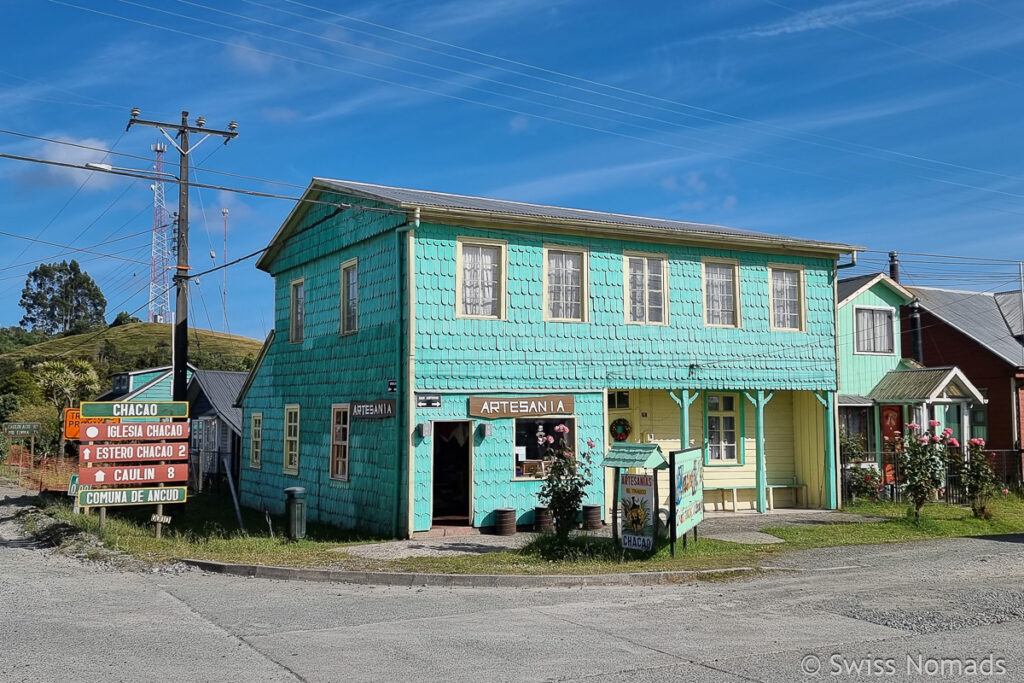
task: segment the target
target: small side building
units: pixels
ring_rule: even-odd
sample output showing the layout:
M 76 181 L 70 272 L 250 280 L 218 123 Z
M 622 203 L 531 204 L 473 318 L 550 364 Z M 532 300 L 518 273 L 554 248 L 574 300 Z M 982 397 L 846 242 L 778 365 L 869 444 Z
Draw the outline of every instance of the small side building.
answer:
M 239 473 L 242 429 L 242 410 L 233 405 L 249 373 L 243 372 L 195 370 L 188 387 L 188 397 L 191 419 L 190 478 L 196 488 L 200 491 L 212 484 L 219 484 L 229 472 L 237 483 Z

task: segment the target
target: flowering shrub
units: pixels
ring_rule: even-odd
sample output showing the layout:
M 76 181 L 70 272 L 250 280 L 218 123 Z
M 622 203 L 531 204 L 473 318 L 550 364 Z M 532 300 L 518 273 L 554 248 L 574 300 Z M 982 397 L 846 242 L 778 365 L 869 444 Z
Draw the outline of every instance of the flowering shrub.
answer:
M 847 471 L 849 492 L 854 502 L 859 498 L 863 498 L 874 501 L 878 500 L 882 486 L 881 474 L 875 465 L 867 467 L 854 467 Z
M 912 504 L 915 518 L 919 518 L 920 509 L 927 502 L 935 497 L 943 485 L 948 450 L 960 447 L 948 429 L 937 435 L 929 431 L 922 431 L 921 426 L 915 423 L 907 423 L 902 448 L 897 450 L 905 494 Z M 931 421 L 932 429 L 939 424 L 935 421 Z
M 969 439 L 968 446 L 967 462 L 963 465 L 962 479 L 969 497 L 972 511 L 976 518 L 988 519 L 992 516 L 988 506 L 997 487 L 997 479 L 985 456 L 984 449 L 985 441 L 980 438 Z M 1008 490 L 1004 489 L 1004 495 L 1008 494 Z
M 585 496 L 586 489 L 591 483 L 591 459 L 588 453 L 574 453 L 571 447 L 566 444 L 565 436 L 571 430 L 563 424 L 555 426 L 555 431 L 560 435 L 556 444 L 554 437 L 538 435 L 538 443 L 547 447 L 546 459 L 550 461 L 547 467 L 543 485 L 539 493 L 539 498 L 551 511 L 556 534 L 561 541 L 566 541 L 570 532 L 576 525 L 578 514 Z M 587 445 L 593 449 L 593 442 L 588 440 Z

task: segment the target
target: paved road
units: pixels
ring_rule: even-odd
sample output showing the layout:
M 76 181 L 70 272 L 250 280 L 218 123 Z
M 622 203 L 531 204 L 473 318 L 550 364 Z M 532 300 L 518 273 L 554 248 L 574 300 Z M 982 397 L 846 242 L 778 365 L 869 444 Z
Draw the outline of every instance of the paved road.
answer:
M 57 555 L 24 537 L 9 517 L 20 501 L 12 489 L 0 489 L 0 681 L 126 680 L 221 681 L 493 681 L 543 680 L 732 681 L 870 680 L 864 661 L 871 657 L 881 680 L 960 680 L 952 663 L 941 664 L 937 658 L 958 659 L 962 667 L 994 655 L 999 680 L 1024 681 L 1024 591 L 1024 537 L 958 540 L 799 553 L 786 556 L 784 565 L 808 571 L 764 576 L 750 580 L 648 588 L 525 589 L 465 589 L 391 588 L 247 579 L 198 572 L 123 572 Z M 859 665 L 863 674 L 832 676 L 835 667 Z M 816 656 L 822 667 L 817 676 L 805 676 L 800 666 L 812 667 Z

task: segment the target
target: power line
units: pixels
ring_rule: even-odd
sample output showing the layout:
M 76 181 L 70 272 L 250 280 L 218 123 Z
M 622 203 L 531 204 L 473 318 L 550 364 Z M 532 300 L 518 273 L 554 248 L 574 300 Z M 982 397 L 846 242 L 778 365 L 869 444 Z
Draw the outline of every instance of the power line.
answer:
M 65 249 L 78 253 L 85 253 L 107 258 L 145 265 L 149 265 L 147 262 L 126 258 L 121 256 L 93 251 L 89 249 L 77 248 L 71 246 L 15 234 L 0 230 L 0 235 L 17 239 Z

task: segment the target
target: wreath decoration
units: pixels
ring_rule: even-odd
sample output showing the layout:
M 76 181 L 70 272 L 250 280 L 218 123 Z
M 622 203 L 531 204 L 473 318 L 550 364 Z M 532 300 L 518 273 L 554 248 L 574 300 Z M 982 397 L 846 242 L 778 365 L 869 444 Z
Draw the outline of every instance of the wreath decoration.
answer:
M 615 441 L 626 441 L 631 433 L 631 426 L 629 422 L 626 418 L 619 418 L 610 423 L 610 431 L 611 435 Z

